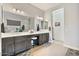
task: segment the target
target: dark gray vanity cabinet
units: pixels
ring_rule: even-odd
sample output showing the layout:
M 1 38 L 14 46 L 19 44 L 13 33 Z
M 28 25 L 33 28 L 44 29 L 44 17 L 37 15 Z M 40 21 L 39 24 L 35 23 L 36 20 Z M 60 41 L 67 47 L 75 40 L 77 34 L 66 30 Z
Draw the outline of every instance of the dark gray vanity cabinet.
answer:
M 43 34 L 40 34 L 39 37 L 39 45 L 43 44 L 49 41 L 49 34 L 47 33 Z
M 7 56 L 14 55 L 14 39 L 12 38 L 3 38 L 2 41 L 2 55 L 5 56 L 6 55 Z
M 32 35 L 22 36 L 10 37 L 6 38 L 2 38 L 2 55 L 4 56 L 8 56 L 15 55 L 21 52 L 26 51 L 32 48 L 32 44 L 31 43 L 32 37 L 35 37 L 36 35 L 38 42 L 39 46 L 40 45 L 45 43 L 48 42 L 49 38 L 49 34 L 47 33 L 43 34 Z
M 18 36 L 20 37 L 15 37 L 15 41 L 14 45 L 15 47 L 14 46 L 15 54 L 22 52 L 26 50 L 26 37 L 24 36 Z
M 43 34 L 42 34 L 40 35 L 39 36 L 39 45 L 43 44 Z
M 31 41 L 31 36 L 19 36 L 15 37 L 11 37 L 7 38 L 2 38 L 2 55 L 6 56 L 9 55 L 7 56 L 15 55 L 19 53 L 27 50 L 32 48 Z
M 47 33 L 45 34 L 43 34 L 43 43 L 45 43 L 49 41 L 49 34 Z
M 31 48 L 32 47 L 31 42 L 31 37 L 27 36 L 18 36 L 20 37 L 15 37 L 15 45 L 14 43 L 15 47 L 14 50 L 15 48 L 15 54 L 22 52 Z
M 26 48 L 27 50 L 32 48 L 31 40 L 32 36 L 26 36 Z

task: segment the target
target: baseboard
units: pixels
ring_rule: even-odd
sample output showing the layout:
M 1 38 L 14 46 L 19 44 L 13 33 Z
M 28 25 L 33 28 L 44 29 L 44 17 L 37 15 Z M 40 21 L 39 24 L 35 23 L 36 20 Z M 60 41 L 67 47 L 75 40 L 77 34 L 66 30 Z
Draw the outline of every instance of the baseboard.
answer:
M 66 44 L 64 44 L 65 47 L 70 48 L 75 50 L 79 50 L 79 48 L 78 47 L 74 47 Z
M 64 42 L 59 40 L 54 40 L 54 43 L 63 45 Z
M 64 41 L 58 40 L 54 40 L 54 42 L 59 43 L 64 43 Z

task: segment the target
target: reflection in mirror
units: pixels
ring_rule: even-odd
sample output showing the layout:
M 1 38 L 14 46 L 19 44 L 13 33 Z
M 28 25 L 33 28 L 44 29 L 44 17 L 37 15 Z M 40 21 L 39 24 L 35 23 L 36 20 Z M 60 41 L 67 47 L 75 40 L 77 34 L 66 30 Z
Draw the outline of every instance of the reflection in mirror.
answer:
M 39 27 L 39 31 L 40 30 L 44 29 L 43 25 L 44 27 L 44 20 L 41 16 L 41 18 L 36 18 L 35 21 L 35 29 L 37 32 Z
M 2 9 L 3 13 L 2 23 L 2 27 L 1 28 L 3 33 L 6 32 L 4 33 L 17 32 L 27 32 L 28 31 L 30 27 L 28 26 L 30 26 L 29 17 L 24 15 L 19 14 L 12 12 L 10 8 L 11 8 L 9 4 L 3 4 L 3 11 Z M 32 26 L 31 25 L 31 27 L 32 27 Z
M 43 28 L 44 24 L 43 26 L 44 22 L 45 21 L 41 21 L 41 27 L 43 30 L 44 26 Z
M 34 17 L 29 17 L 29 30 L 34 30 Z
M 44 29 L 48 29 L 48 21 L 43 20 L 42 22 L 41 20 L 41 28 Z
M 45 29 L 48 29 L 48 21 L 44 21 L 45 25 L 44 23 Z
M 19 5 L 17 4 L 3 4 L 2 11 L 2 20 L 1 27 L 2 33 L 8 33 L 13 32 L 11 33 L 16 32 L 28 32 L 30 30 L 37 31 L 37 24 L 39 24 L 39 30 L 46 29 L 48 28 L 48 22 L 44 21 L 44 18 L 43 20 L 39 20 L 43 18 L 41 17 L 45 17 L 42 15 L 45 14 L 41 11 L 39 12 L 37 12 L 33 13 L 35 12 L 31 13 L 32 12 L 28 10 L 30 10 L 30 8 L 27 10 L 23 11 L 21 7 L 21 9 L 17 9 L 19 8 L 14 6 L 20 6 L 20 3 Z M 36 16 L 40 16 L 41 18 L 40 19 L 36 19 Z M 38 7 L 36 10 L 34 7 L 34 10 L 38 11 Z M 36 14 L 36 15 L 33 14 L 37 13 Z M 41 12 L 41 14 L 39 13 Z M 28 12 L 28 16 L 27 14 Z M 27 5 L 27 4 L 26 3 L 26 5 Z M 25 5 L 24 4 L 24 6 L 25 6 Z M 30 5 L 30 7 L 31 7 L 31 6 Z M 32 7 L 33 9 L 33 6 Z M 31 15 L 32 14 L 34 15 Z
M 21 25 L 21 21 L 12 20 L 6 19 L 7 21 L 7 25 L 12 26 L 20 26 Z
M 5 21 L 3 21 L 5 29 L 5 32 L 21 32 L 26 31 L 30 28 L 27 26 L 29 26 L 28 22 L 29 24 L 27 16 L 24 16 L 16 14 L 9 12 L 8 12 L 4 10 L 4 19 L 3 20 Z M 24 24 L 25 30 L 22 30 L 22 27 Z

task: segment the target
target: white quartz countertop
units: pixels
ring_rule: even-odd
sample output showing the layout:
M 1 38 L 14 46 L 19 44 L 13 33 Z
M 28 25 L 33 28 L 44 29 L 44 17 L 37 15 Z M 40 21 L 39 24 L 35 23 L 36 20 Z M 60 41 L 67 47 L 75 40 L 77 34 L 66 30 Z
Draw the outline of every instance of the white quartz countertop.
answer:
M 49 33 L 49 31 L 47 30 L 40 30 L 42 31 L 32 32 L 34 33 L 26 32 L 22 32 L 10 33 L 1 33 L 1 38 L 13 37 L 26 35 L 31 35 L 40 34 Z

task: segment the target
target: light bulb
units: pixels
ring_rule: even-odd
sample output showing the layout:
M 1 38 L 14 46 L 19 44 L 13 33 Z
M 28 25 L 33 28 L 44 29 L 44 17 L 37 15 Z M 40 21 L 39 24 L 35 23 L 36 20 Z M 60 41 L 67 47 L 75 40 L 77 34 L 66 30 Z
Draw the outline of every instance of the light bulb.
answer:
M 18 13 L 20 13 L 20 10 L 17 10 Z
M 16 12 L 16 9 L 15 8 L 11 9 L 14 11 L 12 12 Z
M 37 19 L 43 20 L 43 17 L 37 16 Z
M 24 14 L 24 11 L 21 11 L 21 14 Z

